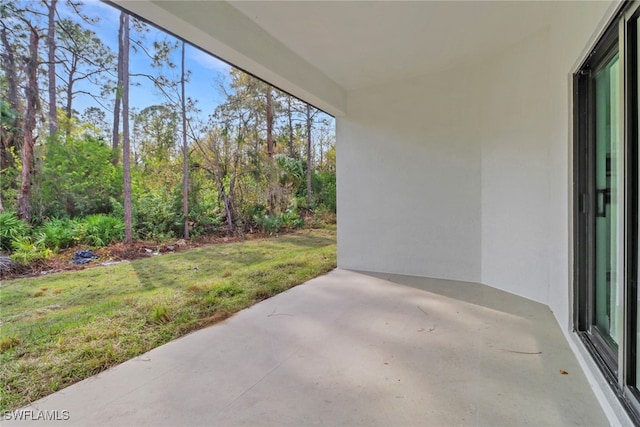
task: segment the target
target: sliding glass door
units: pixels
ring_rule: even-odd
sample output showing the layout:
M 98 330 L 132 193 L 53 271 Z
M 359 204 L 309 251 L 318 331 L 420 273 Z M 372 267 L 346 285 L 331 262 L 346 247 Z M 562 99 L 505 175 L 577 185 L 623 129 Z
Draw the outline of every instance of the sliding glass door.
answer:
M 574 247 L 574 319 L 575 329 L 621 402 L 635 423 L 640 424 L 640 318 L 638 285 L 639 223 L 639 130 L 640 68 L 638 64 L 640 41 L 638 26 L 640 15 L 640 2 L 623 4 L 618 14 L 574 76 L 574 149 L 573 158 L 574 180 Z
M 594 289 L 593 295 L 595 311 L 593 326 L 614 355 L 617 354 L 619 335 L 619 325 L 620 303 L 618 299 L 619 292 L 617 280 L 618 202 L 621 198 L 618 184 L 619 141 L 621 119 L 620 114 L 620 82 L 619 55 L 614 49 L 612 58 L 607 58 L 593 76 L 594 92 L 594 122 L 595 126 L 593 151 L 594 177 L 593 188 L 589 189 L 595 197 L 595 208 L 593 213 L 594 231 L 593 245 Z
M 596 353 L 611 377 L 617 378 L 619 359 L 619 344 L 622 339 L 620 325 L 622 312 L 620 298 L 622 294 L 618 264 L 621 255 L 619 246 L 621 230 L 618 218 L 624 196 L 620 183 L 622 158 L 621 141 L 622 114 L 620 105 L 622 96 L 619 39 L 616 30 L 612 29 L 598 45 L 594 53 L 576 76 L 575 81 L 578 91 L 576 114 L 582 119 L 576 129 L 578 136 L 576 143 L 576 168 L 580 171 L 576 177 L 579 199 L 577 216 L 578 260 L 580 271 L 578 293 L 580 298 L 578 328 Z

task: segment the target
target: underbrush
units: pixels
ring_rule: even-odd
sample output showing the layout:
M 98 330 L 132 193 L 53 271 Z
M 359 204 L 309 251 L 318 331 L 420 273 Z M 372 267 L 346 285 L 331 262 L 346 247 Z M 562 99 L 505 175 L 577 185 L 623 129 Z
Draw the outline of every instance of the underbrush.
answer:
M 122 240 L 124 236 L 124 224 L 121 219 L 106 215 L 98 214 L 76 219 L 49 219 L 41 227 L 30 227 L 25 221 L 18 219 L 14 213 L 0 213 L 0 249 L 8 251 L 14 262 L 24 265 L 47 258 L 61 250 L 80 245 L 87 245 L 93 247 L 103 247 Z
M 64 250 L 82 245 L 92 248 L 100 248 L 124 241 L 124 222 L 117 216 L 101 214 L 95 214 L 80 218 L 53 218 L 45 220 L 40 226 L 34 228 L 11 212 L 0 213 L 0 255 L 5 251 L 16 264 L 24 266 L 44 260 Z M 298 209 L 294 203 L 285 212 L 269 214 L 263 205 L 254 205 L 249 210 L 242 212 L 238 222 L 239 231 L 257 231 L 269 236 L 292 231 L 305 227 L 314 228 L 331 227 L 335 222 L 335 214 L 321 205 L 316 211 Z M 134 235 L 146 241 L 166 242 L 179 238 L 183 225 L 182 218 L 176 215 L 159 201 L 152 198 L 140 202 L 150 206 L 140 212 L 153 212 L 149 207 L 156 202 L 157 209 L 153 215 L 135 213 Z M 203 204 L 194 208 L 189 214 L 192 237 L 210 236 L 226 232 L 222 226 L 223 222 L 217 209 Z

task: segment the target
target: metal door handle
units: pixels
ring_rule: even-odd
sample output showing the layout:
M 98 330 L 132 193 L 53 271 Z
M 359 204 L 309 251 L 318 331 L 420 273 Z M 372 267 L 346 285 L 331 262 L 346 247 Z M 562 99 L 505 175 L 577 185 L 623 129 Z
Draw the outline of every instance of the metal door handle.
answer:
M 596 189 L 595 214 L 596 217 L 606 217 L 606 205 L 611 203 L 611 192 L 609 188 L 603 189 Z

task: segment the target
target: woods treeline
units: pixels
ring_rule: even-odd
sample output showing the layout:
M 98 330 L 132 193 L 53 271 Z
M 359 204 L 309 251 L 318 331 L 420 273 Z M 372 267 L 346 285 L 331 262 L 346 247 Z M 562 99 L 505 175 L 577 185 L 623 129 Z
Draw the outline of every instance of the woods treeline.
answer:
M 185 54 L 188 45 L 121 12 L 112 36 L 118 41 L 109 43 L 92 29 L 100 18 L 89 14 L 82 3 L 71 0 L 14 1 L 0 0 L 0 138 L 0 248 L 14 253 L 33 252 L 35 257 L 81 242 L 107 244 L 116 240 L 185 238 L 220 231 L 231 232 L 259 230 L 270 232 L 301 226 L 306 218 L 335 219 L 335 147 L 333 118 L 237 69 L 229 69 L 225 76 L 211 72 L 211 93 L 188 94 L 192 75 Z M 131 105 L 131 89 L 139 86 L 152 88 L 161 101 L 135 109 Z M 216 108 L 201 109 L 198 98 L 222 96 Z M 131 55 L 145 59 L 145 68 L 131 66 Z

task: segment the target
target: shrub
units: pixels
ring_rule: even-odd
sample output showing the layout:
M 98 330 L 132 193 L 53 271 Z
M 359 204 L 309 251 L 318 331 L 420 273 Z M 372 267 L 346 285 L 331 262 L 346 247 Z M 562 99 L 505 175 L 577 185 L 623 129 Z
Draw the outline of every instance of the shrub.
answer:
M 264 232 L 270 235 L 286 230 L 295 229 L 304 226 L 304 219 L 299 217 L 295 209 L 290 208 L 286 212 L 278 214 L 255 216 L 253 220 L 257 227 L 258 227 Z
M 34 238 L 25 236 L 15 239 L 12 244 L 13 251 L 11 257 L 14 261 L 20 264 L 27 264 L 47 258 L 52 254 L 51 250 L 45 247 L 43 235 L 38 235 Z
M 137 235 L 144 239 L 150 239 L 165 240 L 179 235 L 180 231 L 183 226 L 182 215 L 180 210 L 176 210 L 170 196 L 164 194 L 153 192 L 148 192 L 134 201 L 134 228 Z
M 4 213 L 0 213 L 0 250 L 11 250 L 14 241 L 27 235 L 29 231 L 29 225 L 24 221 L 18 218 L 14 212 L 6 212 Z
M 111 162 L 111 148 L 105 143 L 87 135 L 81 136 L 72 135 L 66 138 L 54 138 L 47 143 L 44 159 L 41 185 L 36 187 L 33 200 L 40 203 L 44 215 L 59 217 L 64 216 L 82 216 L 92 214 L 109 212 L 110 208 L 110 199 L 120 195 L 122 170 L 120 166 L 114 166 Z
M 109 216 L 100 214 L 87 216 L 87 217 L 78 221 L 75 232 L 79 241 L 86 244 L 99 247 L 108 245 L 114 242 L 123 240 L 124 236 L 124 224 L 123 220 Z
M 190 224 L 190 232 L 192 236 L 196 236 L 213 233 L 219 230 L 223 222 L 223 220 L 218 207 L 212 204 L 199 203 L 192 205 L 190 203 L 190 209 L 188 217 Z
M 57 252 L 61 249 L 72 247 L 77 242 L 78 222 L 70 219 L 51 219 L 44 224 L 39 230 L 39 233 L 44 236 L 44 242 L 45 246 Z
M 163 241 L 183 235 L 184 225 L 184 215 L 182 209 L 182 188 L 178 186 L 172 194 L 162 191 L 153 191 L 141 192 L 134 201 L 133 217 L 133 225 L 136 235 L 143 239 Z M 187 217 L 190 225 L 190 235 L 193 237 L 218 231 L 223 221 L 217 203 L 213 201 L 204 201 L 199 198 L 200 189 L 194 183 L 194 187 L 189 195 L 189 212 Z
M 316 175 L 320 184 L 316 194 L 317 204 L 324 207 L 328 212 L 336 213 L 336 197 L 337 193 L 336 184 L 336 177 L 335 173 L 327 172 L 322 172 Z

